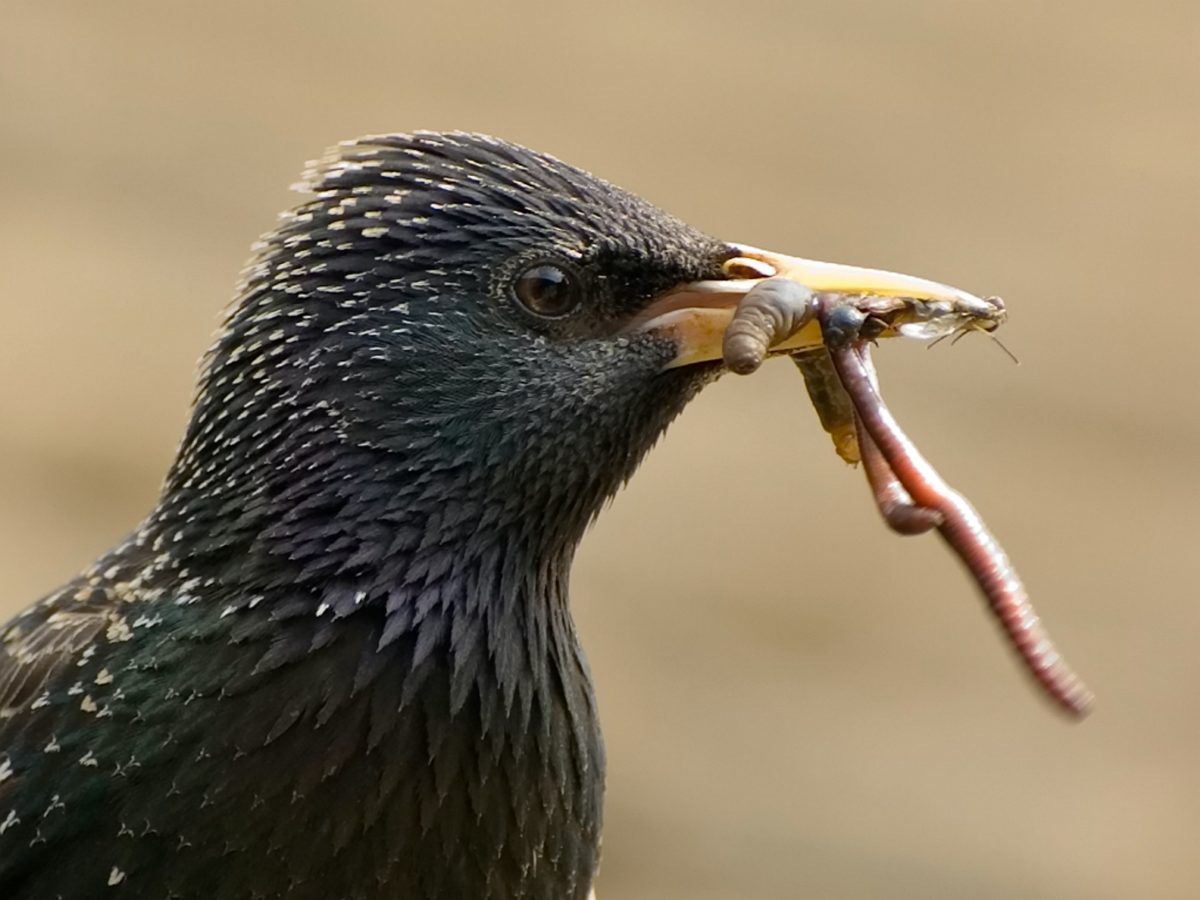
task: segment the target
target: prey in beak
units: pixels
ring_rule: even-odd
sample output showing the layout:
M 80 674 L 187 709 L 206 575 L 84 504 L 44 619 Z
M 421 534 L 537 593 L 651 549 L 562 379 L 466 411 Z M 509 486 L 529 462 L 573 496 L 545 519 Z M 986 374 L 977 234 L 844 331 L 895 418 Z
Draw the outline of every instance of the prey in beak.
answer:
M 916 534 L 935 529 L 968 569 L 1020 660 L 1048 697 L 1072 717 L 1088 713 L 1093 695 L 1057 652 L 1041 624 L 1008 557 L 969 502 L 943 480 L 904 433 L 881 398 L 869 348 L 879 339 L 897 336 L 934 339 L 969 330 L 994 331 L 1008 315 L 1000 298 L 983 298 L 936 282 L 891 272 L 800 259 L 740 245 L 723 265 L 727 278 L 691 282 L 659 296 L 631 327 L 670 336 L 677 351 L 668 368 L 720 360 L 732 371 L 747 375 L 771 355 L 790 354 L 804 376 L 811 399 L 840 456 L 849 463 L 862 462 L 879 510 L 888 526 L 900 534 Z
M 756 368 L 752 347 L 746 346 L 727 352 L 727 335 L 738 314 L 734 333 L 748 331 L 747 324 L 759 315 L 749 312 L 759 301 L 771 300 L 758 307 L 768 316 L 791 319 L 787 328 L 772 331 L 772 343 L 761 355 L 789 353 L 822 347 L 822 334 L 815 322 L 807 295 L 829 295 L 871 317 L 872 338 L 903 336 L 928 340 L 972 328 L 991 332 L 1006 319 L 1006 310 L 998 298 L 983 299 L 962 290 L 929 280 L 894 272 L 798 258 L 742 245 L 733 245 L 736 254 L 722 264 L 726 278 L 690 282 L 659 296 L 629 325 L 632 330 L 652 330 L 673 336 L 678 352 L 670 367 L 724 359 L 731 369 L 744 375 Z M 795 287 L 789 293 L 778 290 L 787 283 Z

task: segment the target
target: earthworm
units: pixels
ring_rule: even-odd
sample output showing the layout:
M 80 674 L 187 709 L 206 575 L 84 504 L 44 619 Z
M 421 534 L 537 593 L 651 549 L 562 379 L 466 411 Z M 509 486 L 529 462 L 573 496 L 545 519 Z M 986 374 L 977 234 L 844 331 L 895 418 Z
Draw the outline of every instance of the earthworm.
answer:
M 901 429 L 880 396 L 868 347 L 879 323 L 838 295 L 817 295 L 801 285 L 780 277 L 763 281 L 745 295 L 724 335 L 724 363 L 741 375 L 755 371 L 767 357 L 771 348 L 818 317 L 825 349 L 793 354 L 822 420 L 844 459 L 860 455 L 879 510 L 892 530 L 912 535 L 936 528 L 974 578 L 1004 632 L 1028 671 L 1060 708 L 1077 718 L 1087 714 L 1094 696 L 1058 654 L 1033 609 L 1017 573 L 1001 547 L 969 502 L 942 479 Z M 838 429 L 845 433 L 849 419 L 853 419 L 853 439 L 839 440 Z
M 900 534 L 913 535 L 924 533 L 943 524 L 943 516 L 939 511 L 916 505 L 894 473 L 855 411 L 853 415 L 853 424 L 866 477 L 881 515 L 890 528 Z M 873 366 L 867 365 L 871 386 L 878 392 L 879 388 L 877 375 Z M 853 402 L 847 393 L 847 404 L 853 409 Z M 843 393 L 847 392 L 839 379 L 838 383 Z M 830 356 L 830 367 L 836 371 Z
M 792 359 L 804 377 L 808 392 L 824 429 L 831 437 L 839 456 L 848 463 L 862 462 L 881 514 L 891 528 L 900 534 L 919 534 L 941 524 L 941 514 L 914 505 L 856 418 L 853 403 L 841 383 L 826 348 L 822 346 L 792 354 Z M 797 282 L 784 278 L 771 278 L 761 282 L 751 289 L 741 301 L 723 339 L 724 360 L 729 368 L 739 374 L 750 374 L 762 365 L 773 345 L 789 337 L 815 317 L 819 301 L 812 291 Z M 861 334 L 863 321 L 851 315 L 844 324 L 846 340 Z M 871 452 L 865 455 L 861 447 L 868 447 Z
M 830 356 L 842 382 L 853 401 L 865 434 L 869 436 L 892 472 L 916 505 L 939 513 L 943 519 L 937 529 L 975 579 L 1002 628 L 1031 675 L 1061 708 L 1079 718 L 1088 712 L 1094 696 L 1056 651 L 1033 609 L 1021 581 L 997 540 L 965 498 L 947 485 L 901 429 L 875 389 L 868 345 L 850 341 L 839 341 L 830 346 Z M 823 321 L 839 307 L 822 305 L 819 315 Z M 833 318 L 845 320 L 844 313 Z
M 941 524 L 942 516 L 937 511 L 918 506 L 913 503 L 857 417 L 853 402 L 841 382 L 827 349 L 822 347 L 791 354 L 793 361 L 804 377 L 807 389 L 823 428 L 831 437 L 838 455 L 851 465 L 861 462 L 878 508 L 887 525 L 898 534 L 911 535 L 924 533 Z
M 855 419 L 857 438 L 865 473 L 882 517 L 892 530 L 902 535 L 914 535 L 924 533 L 943 524 L 944 516 L 938 510 L 918 505 L 914 503 L 856 414 Z

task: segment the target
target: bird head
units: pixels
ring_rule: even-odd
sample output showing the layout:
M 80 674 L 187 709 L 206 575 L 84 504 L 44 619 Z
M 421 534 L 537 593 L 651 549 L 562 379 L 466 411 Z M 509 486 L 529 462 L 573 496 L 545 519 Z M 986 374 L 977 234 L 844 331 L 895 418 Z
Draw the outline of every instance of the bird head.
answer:
M 818 290 L 898 298 L 897 309 L 919 310 L 931 303 L 961 302 L 962 292 L 907 276 L 797 259 L 711 238 L 635 196 L 547 155 L 482 135 L 421 133 L 371 137 L 344 144 L 310 167 L 301 187 L 312 195 L 262 240 L 205 369 L 193 420 L 168 486 L 187 506 L 234 510 L 241 519 L 295 517 L 297 509 L 333 518 L 348 508 L 370 525 L 420 517 L 425 534 L 435 521 L 445 541 L 468 537 L 472 529 L 503 529 L 527 542 L 573 547 L 586 525 L 690 398 L 721 371 L 720 336 L 740 298 L 759 280 L 783 274 Z M 821 335 L 810 328 L 782 349 L 818 345 Z

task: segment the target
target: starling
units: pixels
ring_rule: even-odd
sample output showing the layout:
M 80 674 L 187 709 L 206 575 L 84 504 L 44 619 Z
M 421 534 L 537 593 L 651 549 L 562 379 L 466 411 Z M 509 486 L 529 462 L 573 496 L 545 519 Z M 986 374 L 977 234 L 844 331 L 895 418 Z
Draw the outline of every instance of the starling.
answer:
M 952 289 L 904 276 L 790 258 L 713 239 L 624 191 L 546 155 L 478 134 L 416 133 L 350 141 L 310 168 L 302 188 L 312 194 L 261 241 L 204 366 L 189 425 L 155 508 L 128 538 L 79 576 L 11 620 L 0 632 L 0 892 L 6 900 L 73 900 L 97 897 L 343 900 L 466 898 L 586 898 L 598 866 L 605 761 L 593 689 L 567 603 L 569 564 L 586 527 L 688 400 L 723 371 L 720 337 L 736 303 L 757 282 L 781 270 L 815 288 L 939 297 Z

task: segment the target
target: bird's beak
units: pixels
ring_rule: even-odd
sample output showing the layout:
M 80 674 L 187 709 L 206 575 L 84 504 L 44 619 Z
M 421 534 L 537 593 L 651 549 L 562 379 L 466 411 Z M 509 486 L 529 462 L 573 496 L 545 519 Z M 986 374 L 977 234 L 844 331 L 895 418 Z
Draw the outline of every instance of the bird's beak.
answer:
M 725 277 L 683 284 L 657 297 L 630 323 L 629 330 L 669 335 L 677 344 L 677 353 L 669 368 L 722 359 L 722 339 L 742 298 L 763 279 L 781 277 L 795 280 L 815 293 L 837 296 L 875 318 L 881 328 L 876 337 L 905 336 L 930 339 L 966 328 L 995 329 L 1006 315 L 998 298 L 983 299 L 953 287 L 917 277 L 886 271 L 798 258 L 742 245 L 733 245 L 736 253 L 722 265 Z M 794 352 L 822 345 L 820 327 L 814 320 L 771 348 L 772 353 Z

